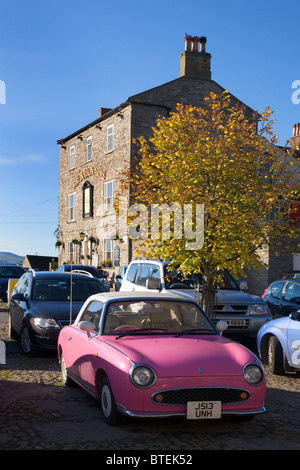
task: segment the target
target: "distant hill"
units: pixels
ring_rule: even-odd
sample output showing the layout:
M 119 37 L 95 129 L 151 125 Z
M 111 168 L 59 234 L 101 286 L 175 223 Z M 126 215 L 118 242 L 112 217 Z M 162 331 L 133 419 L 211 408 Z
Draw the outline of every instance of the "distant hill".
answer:
M 24 256 L 20 256 L 13 253 L 7 252 L 0 252 L 0 262 L 16 263 L 21 264 L 22 264 L 25 258 Z

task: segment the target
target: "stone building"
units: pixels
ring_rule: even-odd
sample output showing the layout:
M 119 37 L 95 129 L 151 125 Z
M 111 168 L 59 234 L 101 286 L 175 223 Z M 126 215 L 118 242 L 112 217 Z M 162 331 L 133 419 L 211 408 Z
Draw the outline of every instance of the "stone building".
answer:
M 111 266 L 127 265 L 132 257 L 132 241 L 125 236 L 120 238 L 115 228 L 116 220 L 112 209 L 116 196 L 120 190 L 124 169 L 130 169 L 134 149 L 132 140 L 140 136 L 149 137 L 158 117 L 167 115 L 176 108 L 177 103 L 199 106 L 203 106 L 205 97 L 209 96 L 210 92 L 220 93 L 225 90 L 211 78 L 211 55 L 206 52 L 206 38 L 185 36 L 185 50 L 180 56 L 179 77 L 167 83 L 130 97 L 114 109 L 100 108 L 97 119 L 58 141 L 60 148 L 59 191 L 59 225 L 58 230 L 59 264 L 71 261 L 76 263 Z M 246 106 L 249 113 L 254 112 Z
M 179 78 L 149 90 L 130 97 L 115 109 L 99 108 L 99 117 L 92 122 L 59 141 L 60 149 L 59 190 L 59 226 L 58 231 L 59 263 L 70 261 L 100 265 L 104 263 L 115 266 L 128 264 L 132 256 L 131 240 L 116 238 L 114 232 L 114 219 L 111 210 L 115 197 L 119 190 L 124 170 L 131 165 L 134 139 L 140 136 L 149 137 L 158 117 L 165 116 L 176 109 L 177 102 L 201 107 L 210 92 L 221 93 L 224 89 L 211 79 L 211 55 L 205 51 L 206 38 L 185 36 L 185 50 L 180 56 Z

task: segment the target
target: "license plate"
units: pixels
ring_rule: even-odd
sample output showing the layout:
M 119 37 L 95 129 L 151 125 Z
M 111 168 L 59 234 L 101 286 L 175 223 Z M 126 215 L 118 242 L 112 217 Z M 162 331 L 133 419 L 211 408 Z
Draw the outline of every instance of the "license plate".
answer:
M 240 319 L 235 319 L 231 320 L 226 320 L 229 326 L 241 326 L 241 327 L 246 325 L 246 320 Z
M 187 419 L 217 419 L 221 418 L 221 401 L 202 401 L 198 402 L 187 402 Z

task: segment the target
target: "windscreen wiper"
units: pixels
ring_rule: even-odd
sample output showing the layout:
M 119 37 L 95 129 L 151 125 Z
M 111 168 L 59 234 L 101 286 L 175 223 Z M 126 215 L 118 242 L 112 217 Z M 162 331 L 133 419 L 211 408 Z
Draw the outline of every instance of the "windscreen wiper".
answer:
M 129 330 L 125 332 L 119 334 L 115 339 L 117 339 L 121 338 L 125 336 L 137 334 L 142 334 L 155 331 L 164 333 L 164 332 L 168 331 L 168 330 L 160 328 L 146 328 L 144 329 L 135 329 Z
M 182 336 L 182 335 L 197 334 L 205 334 L 203 335 L 210 334 L 216 334 L 216 332 L 212 330 L 208 329 L 198 328 L 200 329 L 190 329 L 181 331 L 175 334 L 175 337 Z

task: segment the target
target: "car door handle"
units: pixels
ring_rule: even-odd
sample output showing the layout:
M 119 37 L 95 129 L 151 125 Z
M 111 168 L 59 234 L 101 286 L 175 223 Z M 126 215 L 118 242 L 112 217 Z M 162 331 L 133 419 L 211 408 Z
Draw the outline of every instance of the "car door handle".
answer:
M 68 340 L 70 342 L 72 342 L 72 337 L 69 337 Z

